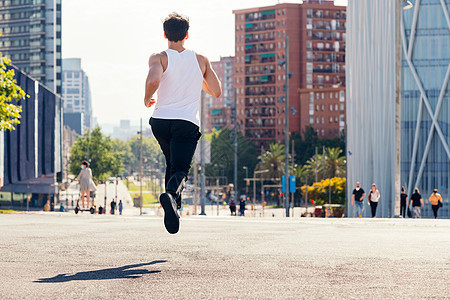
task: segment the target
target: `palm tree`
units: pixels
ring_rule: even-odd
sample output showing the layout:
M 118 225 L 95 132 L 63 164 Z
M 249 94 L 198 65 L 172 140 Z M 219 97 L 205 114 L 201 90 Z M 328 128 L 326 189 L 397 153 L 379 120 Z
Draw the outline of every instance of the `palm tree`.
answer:
M 327 148 L 325 152 L 325 167 L 327 175 L 326 177 L 331 177 L 329 178 L 338 177 L 345 177 L 346 173 L 346 160 L 344 156 L 341 156 L 342 152 L 343 151 L 339 148 Z
M 260 156 L 258 158 L 260 161 L 255 169 L 260 170 L 269 170 L 268 172 L 264 173 L 263 177 L 268 178 L 281 179 L 281 177 L 284 173 L 285 163 L 285 149 L 283 144 L 270 144 L 269 150 L 264 153 Z
M 339 156 L 342 154 L 342 150 L 338 148 L 326 148 L 325 155 L 321 154 L 312 157 L 308 160 L 304 166 L 298 167 L 296 173 L 298 178 L 300 173 L 303 177 L 306 176 L 314 180 L 315 182 L 316 169 L 318 177 L 318 181 L 323 180 L 328 178 L 339 177 L 345 177 L 346 171 L 346 160 L 344 156 Z

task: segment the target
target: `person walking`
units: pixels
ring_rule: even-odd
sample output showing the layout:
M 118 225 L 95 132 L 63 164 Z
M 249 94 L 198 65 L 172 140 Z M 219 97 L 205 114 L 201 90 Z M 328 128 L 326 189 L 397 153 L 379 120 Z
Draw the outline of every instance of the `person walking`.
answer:
M 232 215 L 236 216 L 236 204 L 234 198 L 232 198 L 229 205 L 231 216 L 234 216 Z
M 245 198 L 241 196 L 240 201 L 240 216 L 245 216 L 245 207 L 246 203 L 245 202 Z
M 82 161 L 81 166 L 81 170 L 77 178 L 79 182 L 80 188 L 80 192 L 82 203 L 82 208 L 85 208 L 84 204 L 85 196 L 86 196 L 87 203 L 87 207 L 90 207 L 90 191 L 96 191 L 95 185 L 92 179 L 92 172 L 87 161 Z
M 116 202 L 113 200 L 115 199 L 113 199 L 110 204 L 111 208 L 111 214 L 115 215 L 113 214 L 115 214 L 116 206 Z
M 405 218 L 406 216 L 406 211 L 408 204 L 408 198 L 406 192 L 405 194 L 405 189 L 403 186 L 401 189 L 401 195 L 400 193 L 401 201 L 401 207 L 400 215 L 404 216 L 402 217 Z
M 414 192 L 412 196 L 411 197 L 410 204 L 413 208 L 414 219 L 415 218 L 421 218 L 421 207 L 425 206 L 424 205 L 424 203 L 422 197 L 419 192 L 419 189 L 416 187 Z
M 202 90 L 218 98 L 222 92 L 221 84 L 207 57 L 185 48 L 184 43 L 189 38 L 189 18 L 173 12 L 163 22 L 164 36 L 168 41 L 168 49 L 162 52 L 151 55 L 148 65 L 149 69 L 145 85 L 144 105 L 149 108 L 155 105 L 153 114 L 149 121 L 153 134 L 160 146 L 166 160 L 165 185 L 165 193 L 161 194 L 159 199 L 164 211 L 164 222 L 166 230 L 173 235 L 179 231 L 179 216 L 177 211 L 181 206 L 181 194 L 185 184 L 197 143 L 201 136 L 199 129 L 200 123 L 199 115 L 200 101 Z M 157 101 L 152 97 L 157 91 Z
M 363 217 L 362 216 L 363 206 L 363 200 L 365 196 L 365 192 L 361 187 L 359 182 L 356 183 L 356 187 L 353 191 L 352 196 L 352 206 L 354 206 L 354 213 L 356 210 L 356 212 L 355 216 L 359 218 Z
M 437 218 L 437 214 L 439 209 L 442 205 L 442 196 L 439 194 L 437 189 L 434 189 L 432 194 L 429 198 L 429 202 L 431 202 L 433 213 L 436 220 Z
M 119 200 L 118 206 L 119 214 L 122 215 L 123 205 L 122 200 Z
M 376 212 L 378 204 L 379 198 L 380 200 L 380 195 L 379 191 L 376 187 L 376 185 L 374 182 L 372 185 L 372 188 L 369 193 L 368 198 L 368 202 L 371 208 L 372 219 L 376 217 Z

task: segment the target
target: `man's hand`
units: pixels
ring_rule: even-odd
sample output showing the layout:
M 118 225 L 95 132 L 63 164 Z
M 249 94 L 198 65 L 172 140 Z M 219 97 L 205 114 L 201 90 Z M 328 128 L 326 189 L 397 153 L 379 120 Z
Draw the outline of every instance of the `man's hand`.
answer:
M 144 99 L 145 105 L 148 109 L 149 108 L 156 103 L 156 100 L 152 98 L 153 99 Z

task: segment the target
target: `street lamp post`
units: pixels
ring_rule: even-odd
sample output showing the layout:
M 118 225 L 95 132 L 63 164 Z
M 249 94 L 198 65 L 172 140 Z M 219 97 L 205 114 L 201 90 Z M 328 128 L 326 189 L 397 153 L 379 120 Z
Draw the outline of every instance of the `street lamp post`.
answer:
M 285 65 L 285 83 L 284 87 L 285 95 L 285 179 L 286 177 L 285 184 L 285 188 L 286 188 L 284 196 L 285 200 L 286 217 L 289 217 L 289 74 L 289 39 L 286 33 L 285 36 L 285 60 L 279 62 L 279 66 Z
M 140 120 L 140 131 L 138 132 L 140 141 L 140 149 L 139 153 L 140 159 L 140 165 L 139 167 L 140 171 L 139 175 L 140 183 L 140 215 L 142 215 L 143 203 L 142 184 L 142 176 L 143 174 L 142 169 L 143 165 L 142 160 L 143 159 L 142 154 L 142 117 Z
M 246 178 L 247 180 L 248 176 L 248 168 L 247 166 L 243 166 L 243 169 L 247 170 L 246 171 Z M 248 196 L 248 181 L 246 180 L 246 197 Z

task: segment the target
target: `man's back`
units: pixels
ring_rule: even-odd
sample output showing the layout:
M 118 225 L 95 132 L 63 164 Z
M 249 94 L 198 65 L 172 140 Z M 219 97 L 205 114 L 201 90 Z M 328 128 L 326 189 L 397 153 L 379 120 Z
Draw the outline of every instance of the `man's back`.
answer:
M 158 98 L 153 117 L 163 119 L 177 119 L 189 121 L 199 126 L 200 122 L 199 117 L 199 103 L 201 94 L 203 79 L 203 75 L 201 71 L 197 57 L 194 51 L 186 49 L 181 52 L 171 49 L 164 51 L 167 57 L 167 64 L 162 76 L 157 94 Z M 163 59 L 162 64 L 165 64 Z

